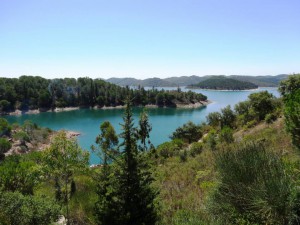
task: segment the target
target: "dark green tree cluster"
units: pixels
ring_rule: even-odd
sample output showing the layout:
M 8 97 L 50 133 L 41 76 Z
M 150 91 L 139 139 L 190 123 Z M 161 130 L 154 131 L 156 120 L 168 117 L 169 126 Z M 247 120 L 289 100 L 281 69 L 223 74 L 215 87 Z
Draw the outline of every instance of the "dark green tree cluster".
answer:
M 54 79 L 51 80 L 35 76 L 22 76 L 19 78 L 0 78 L 0 113 L 4 113 L 8 111 L 17 109 L 21 110 L 36 109 L 41 109 L 41 110 L 58 107 L 89 106 L 96 106 L 100 107 L 107 106 L 115 106 L 124 105 L 125 101 L 125 96 L 129 95 L 133 96 L 133 105 L 137 106 L 140 105 L 152 104 L 160 106 L 176 106 L 177 103 L 187 104 L 206 100 L 207 99 L 204 95 L 191 92 L 186 93 L 178 91 L 159 91 L 155 89 L 146 90 L 140 86 L 138 89 L 130 89 L 127 87 L 121 87 L 104 81 L 100 79 L 92 79 L 87 77 L 75 79 L 74 78 Z
M 113 153 L 118 142 L 113 128 L 108 122 L 104 122 L 100 127 L 101 133 L 96 140 L 103 152 L 104 158 L 104 163 L 100 177 L 100 185 L 98 189 L 99 200 L 96 205 L 96 214 L 99 224 L 107 224 L 114 225 L 122 224 L 126 225 L 155 224 L 157 219 L 156 212 L 154 205 L 154 200 L 156 196 L 154 189 L 151 188 L 152 177 L 147 159 L 146 147 L 146 139 L 148 139 L 150 128 L 145 114 L 141 114 L 141 119 L 138 127 L 134 127 L 131 108 L 131 101 L 127 100 L 124 114 L 122 127 L 123 131 L 120 136 L 124 140 L 119 147 L 120 151 L 116 154 Z M 112 164 L 107 164 L 106 161 L 108 158 L 112 160 Z M 138 146 L 138 141 L 141 141 L 141 146 Z
M 173 133 L 170 138 L 173 140 L 176 139 L 180 139 L 190 144 L 199 140 L 202 136 L 203 131 L 202 130 L 202 125 L 197 125 L 190 121 L 189 122 L 180 127 L 177 128 Z
M 53 222 L 57 221 L 60 210 L 58 205 L 52 200 L 48 198 L 38 196 L 24 195 L 18 192 L 0 192 L 0 223 L 4 225 L 47 225 Z
M 254 89 L 258 88 L 258 86 L 252 83 L 244 81 L 237 80 L 232 78 L 228 78 L 224 76 L 214 76 L 214 77 L 206 79 L 207 80 L 202 81 L 197 84 L 194 84 L 187 87 L 190 88 L 198 88 L 205 89 L 224 90 L 241 90 Z
M 13 155 L 5 158 L 5 159 L 0 165 L 0 224 L 22 224 L 26 225 L 35 224 L 49 224 L 56 221 L 60 213 L 60 208 L 54 199 L 47 198 L 44 196 L 34 195 L 34 188 L 41 183 L 43 179 L 40 161 L 41 161 L 41 153 L 37 152 L 20 156 L 21 155 Z
M 221 129 L 225 127 L 234 128 L 241 126 L 245 126 L 249 127 L 253 126 L 259 122 L 265 120 L 268 122 L 275 120 L 280 114 L 281 108 L 281 101 L 274 96 L 270 93 L 266 91 L 261 91 L 263 92 L 253 93 L 249 95 L 247 100 L 239 103 L 235 105 L 234 109 L 233 111 L 229 105 L 221 110 L 221 112 L 214 112 L 210 113 L 207 117 L 207 121 L 210 126 L 216 127 Z
M 300 74 L 296 74 L 292 76 L 291 76 L 286 80 L 281 82 L 279 90 L 282 96 L 283 96 L 284 108 L 284 112 L 286 127 L 290 134 L 291 134 L 293 143 L 299 150 L 300 148 Z

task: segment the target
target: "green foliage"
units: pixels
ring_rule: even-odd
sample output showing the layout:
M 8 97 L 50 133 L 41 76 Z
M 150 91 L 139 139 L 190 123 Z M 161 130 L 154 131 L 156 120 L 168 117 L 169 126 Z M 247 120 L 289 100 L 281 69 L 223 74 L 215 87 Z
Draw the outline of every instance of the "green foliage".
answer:
M 272 113 L 274 110 L 276 106 L 275 103 L 275 97 L 270 93 L 266 91 L 261 91 L 263 92 L 254 93 L 250 94 L 249 97 L 248 96 L 252 108 L 253 108 L 259 120 L 263 120 L 268 113 Z
M 6 119 L 2 118 L 0 118 L 0 137 L 4 135 L 10 135 L 11 129 L 11 127 Z
M 13 138 L 22 142 L 28 142 L 30 141 L 30 137 L 29 136 L 26 132 L 22 131 L 20 131 L 16 132 L 13 136 Z
M 149 138 L 150 137 L 150 133 L 152 129 L 152 127 L 149 121 L 148 115 L 146 109 L 144 109 L 140 115 L 139 121 L 139 125 L 137 135 L 138 133 L 138 138 L 140 139 L 142 146 L 141 150 L 147 150 L 149 147 L 148 148 L 149 144 L 151 148 L 151 142 Z M 147 140 L 148 138 L 148 142 Z
M 277 119 L 277 116 L 273 113 L 271 114 L 267 114 L 265 117 L 265 121 L 267 124 L 271 124 L 273 122 Z
M 9 110 L 11 106 L 10 102 L 6 100 L 0 100 L 0 112 L 4 112 Z
M 54 202 L 49 199 L 44 197 L 34 196 L 24 196 L 17 192 L 0 192 L 0 223 L 4 225 L 46 225 L 50 224 L 58 219 L 59 213 L 59 206 Z
M 206 141 L 208 145 L 211 150 L 216 150 L 217 142 L 217 138 L 218 138 L 216 130 L 212 129 L 211 129 L 207 136 L 205 140 Z
M 170 157 L 178 155 L 180 150 L 182 149 L 185 144 L 184 143 L 181 139 L 175 139 L 170 142 L 165 142 L 162 144 L 158 146 L 156 151 L 159 156 L 165 159 Z
M 300 89 L 299 91 L 300 85 L 300 74 L 296 74 L 296 75 L 291 76 L 286 80 L 281 82 L 279 90 L 282 96 L 283 96 L 284 106 L 284 113 L 285 117 L 286 127 L 289 133 L 291 134 L 293 143 L 299 150 L 300 148 Z
M 132 113 L 130 100 L 128 98 L 123 118 L 124 123 L 122 126 L 123 133 L 119 136 L 124 139 L 120 147 L 122 147 L 121 155 L 115 159 L 113 163 L 107 166 L 109 167 L 109 175 L 105 177 L 108 178 L 105 186 L 99 193 L 99 200 L 96 205 L 96 210 L 97 222 L 100 224 L 111 224 L 109 225 L 120 224 L 136 225 L 143 224 L 155 224 L 157 219 L 154 204 L 154 199 L 157 195 L 150 186 L 153 178 L 149 170 L 149 164 L 147 160 L 146 154 L 140 151 L 137 145 L 137 138 L 142 137 L 138 135 L 137 129 L 133 125 Z M 147 133 L 144 137 L 148 135 Z
M 221 113 L 217 112 L 211 112 L 213 113 L 209 113 L 207 117 L 206 116 L 207 122 L 208 124 L 213 127 L 219 127 L 220 125 L 222 116 Z
M 236 127 L 235 126 L 235 124 L 236 116 L 234 112 L 231 108 L 230 105 L 226 106 L 225 108 L 221 109 L 221 128 L 226 127 L 226 126 L 232 128 Z
M 188 153 L 187 155 L 187 151 L 188 150 L 184 149 L 179 152 L 179 156 L 180 162 L 186 162 L 187 161 Z
M 228 127 L 224 127 L 220 132 L 219 136 L 219 140 L 220 142 L 224 142 L 228 144 L 231 143 L 235 142 L 234 141 L 233 135 L 233 131 L 232 129 Z
M 114 128 L 109 121 L 106 121 L 101 124 L 100 129 L 101 134 L 96 137 L 96 142 L 99 146 L 98 150 L 95 146 L 91 146 L 94 151 L 97 150 L 98 155 L 102 158 L 103 165 L 107 165 L 108 162 L 116 157 L 118 153 L 116 149 L 115 148 L 119 142 L 118 137 L 116 133 Z
M 193 157 L 194 157 L 199 154 L 203 151 L 203 143 L 199 142 L 194 142 L 196 143 L 192 143 L 189 150 L 189 154 Z
M 170 138 L 174 140 L 175 139 L 181 139 L 190 144 L 191 143 L 199 140 L 202 136 L 202 127 L 201 125 L 197 125 L 190 121 L 189 121 L 181 127 L 177 128 L 175 132 L 174 131 Z
M 292 180 L 288 171 L 279 156 L 265 149 L 263 145 L 256 143 L 249 143 L 242 146 L 238 146 L 234 149 L 229 149 L 216 154 L 216 169 L 219 174 L 219 184 L 212 196 L 210 208 L 212 214 L 215 219 L 221 220 L 223 224 L 256 224 L 291 224 L 296 221 L 297 217 L 295 209 L 297 208 L 296 187 Z
M 70 194 L 69 187 L 75 173 L 86 168 L 89 160 L 89 156 L 88 152 L 84 152 L 78 145 L 75 139 L 68 139 L 65 132 L 61 130 L 55 137 L 52 142 L 50 147 L 44 153 L 43 164 L 44 162 L 44 172 L 56 181 L 56 188 L 60 187 L 64 189 L 63 193 L 63 198 L 66 204 L 66 218 L 69 219 L 69 200 Z
M 4 153 L 6 153 L 11 147 L 11 143 L 5 138 L 0 138 L 0 162 L 4 157 Z
M 17 191 L 23 194 L 33 194 L 33 189 L 35 185 L 39 182 L 40 173 L 38 168 L 34 162 L 30 160 L 25 160 L 19 156 L 8 156 L 0 165 L 0 188 L 6 191 Z
M 190 85 L 187 87 L 192 88 L 212 89 L 221 90 L 241 90 L 252 89 L 256 89 L 258 86 L 254 84 L 249 82 L 236 80 L 237 79 L 228 78 L 224 76 L 214 76 L 198 83 L 199 84 Z

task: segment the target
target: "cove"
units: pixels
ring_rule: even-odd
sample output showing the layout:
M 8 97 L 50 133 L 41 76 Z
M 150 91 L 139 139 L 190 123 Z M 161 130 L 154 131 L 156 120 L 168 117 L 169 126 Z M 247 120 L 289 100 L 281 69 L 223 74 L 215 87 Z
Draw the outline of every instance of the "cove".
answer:
M 196 123 L 200 123 L 206 121 L 206 116 L 211 112 L 219 111 L 228 105 L 234 106 L 238 102 L 246 100 L 249 94 L 260 91 L 266 90 L 278 97 L 279 94 L 276 88 L 260 88 L 256 90 L 244 91 L 223 91 L 201 90 L 193 90 L 193 91 L 205 94 L 212 103 L 205 107 L 195 109 L 157 108 L 148 108 L 149 119 L 152 126 L 152 131 L 150 137 L 152 143 L 156 146 L 164 142 L 169 140 L 169 135 L 178 127 L 189 121 Z M 26 120 L 30 120 L 41 126 L 50 128 L 54 130 L 58 130 L 62 129 L 80 132 L 81 134 L 78 138 L 78 142 L 83 149 L 90 151 L 90 146 L 95 143 L 95 139 L 99 132 L 99 127 L 102 122 L 106 121 L 110 121 L 115 128 L 117 133 L 121 133 L 121 126 L 124 109 L 80 109 L 80 110 L 61 112 L 48 112 L 37 114 L 14 116 L 6 116 L 5 118 L 11 123 L 17 122 L 21 124 Z M 142 108 L 133 108 L 134 121 L 137 122 Z M 101 162 L 95 154 L 91 153 L 90 162 L 92 164 L 97 164 Z M 183 86 L 182 91 L 188 91 Z M 164 88 L 165 90 L 171 88 Z

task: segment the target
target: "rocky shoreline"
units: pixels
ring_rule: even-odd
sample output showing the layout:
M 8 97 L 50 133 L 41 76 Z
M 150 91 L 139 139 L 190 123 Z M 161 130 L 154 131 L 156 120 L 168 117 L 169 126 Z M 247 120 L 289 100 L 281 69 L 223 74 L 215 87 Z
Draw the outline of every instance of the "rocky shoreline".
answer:
M 60 112 L 71 111 L 81 109 L 78 107 L 66 107 L 64 108 L 56 108 L 52 110 L 53 109 L 48 110 L 47 108 L 47 110 L 43 109 L 25 110 L 14 110 L 16 111 L 6 113 L 6 115 L 15 115 L 32 114 L 38 114 L 42 112 Z
M 25 154 L 34 151 L 42 151 L 48 148 L 50 145 L 53 138 L 57 133 L 56 131 L 49 135 L 47 143 L 39 143 L 33 144 L 30 142 L 23 142 L 10 138 L 9 141 L 11 142 L 12 146 L 5 154 L 5 156 L 7 156 L 15 154 Z M 66 132 L 66 136 L 68 139 L 75 138 L 80 135 L 82 134 L 76 131 L 64 130 Z

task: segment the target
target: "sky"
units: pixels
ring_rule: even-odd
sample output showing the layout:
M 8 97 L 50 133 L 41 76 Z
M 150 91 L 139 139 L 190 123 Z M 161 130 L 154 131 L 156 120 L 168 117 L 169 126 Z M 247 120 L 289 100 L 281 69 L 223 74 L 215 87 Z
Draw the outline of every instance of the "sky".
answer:
M 174 76 L 206 75 L 210 74 L 271 75 L 296 73 L 300 72 L 300 0 L 294 0 L 25 0 L 0 0 L 0 77 L 18 77 L 22 75 L 36 75 L 48 78 L 89 76 L 93 78 L 130 77 L 141 79 L 156 77 L 164 78 Z

